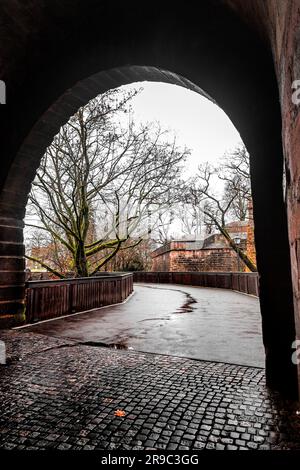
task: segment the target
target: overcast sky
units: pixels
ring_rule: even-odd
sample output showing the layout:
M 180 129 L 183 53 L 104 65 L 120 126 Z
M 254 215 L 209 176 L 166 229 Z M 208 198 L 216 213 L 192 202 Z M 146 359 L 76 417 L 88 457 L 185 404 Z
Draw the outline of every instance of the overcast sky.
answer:
M 131 102 L 135 120 L 143 122 L 152 121 L 159 121 L 164 128 L 176 131 L 178 145 L 191 149 L 191 154 L 186 163 L 186 177 L 195 174 L 199 163 L 208 161 L 214 164 L 222 157 L 224 153 L 236 147 L 242 141 L 239 134 L 225 113 L 217 106 L 197 93 L 175 85 L 152 82 L 141 82 L 121 87 L 126 89 L 142 87 L 143 89 Z M 173 230 L 180 234 L 179 226 L 175 224 Z
M 176 131 L 178 145 L 185 146 L 191 150 L 191 154 L 186 163 L 186 176 L 194 175 L 197 170 L 199 163 L 208 161 L 213 164 L 217 164 L 219 159 L 226 153 L 241 143 L 241 138 L 238 132 L 224 111 L 207 99 L 197 93 L 179 86 L 170 84 L 153 82 L 141 82 L 121 87 L 127 90 L 140 87 L 144 88 L 137 96 L 132 99 L 131 104 L 135 120 L 143 122 L 152 121 L 159 121 L 163 127 Z M 170 227 L 170 234 L 178 238 L 183 237 L 179 221 L 174 221 Z M 221 192 L 223 187 L 219 180 L 215 180 L 215 190 Z
M 227 151 L 233 148 L 241 142 L 241 138 L 238 132 L 222 109 L 197 93 L 176 85 L 162 83 L 148 82 L 141 82 L 123 87 L 126 89 L 139 86 L 143 87 L 143 91 L 132 99 L 132 107 L 136 117 L 142 121 L 149 121 L 156 120 L 160 121 L 163 127 L 174 129 L 178 137 L 178 144 L 185 145 L 192 150 L 192 154 L 187 162 L 190 172 L 193 173 L 200 162 L 210 161 L 212 163 L 216 162 Z

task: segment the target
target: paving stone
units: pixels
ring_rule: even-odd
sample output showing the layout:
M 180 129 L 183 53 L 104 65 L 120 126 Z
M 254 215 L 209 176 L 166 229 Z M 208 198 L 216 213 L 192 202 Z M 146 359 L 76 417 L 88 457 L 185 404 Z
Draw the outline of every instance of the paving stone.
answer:
M 71 445 L 66 443 L 61 443 L 63 444 L 59 444 L 57 447 L 57 449 L 62 450 L 68 450 L 72 448 L 72 446 Z
M 258 444 L 251 441 L 252 442 L 248 442 L 247 445 L 248 448 L 255 450 L 258 448 Z
M 238 438 L 235 442 L 237 446 L 238 445 L 240 447 L 242 446 L 243 448 L 246 444 L 246 441 L 239 439 Z
M 221 438 L 221 442 L 224 444 L 233 444 L 234 440 L 230 438 Z
M 6 342 L 8 351 L 13 350 L 22 360 L 1 367 L 0 414 L 1 418 L 0 449 L 37 450 L 43 449 L 74 450 L 154 449 L 181 450 L 199 449 L 234 450 L 279 449 L 300 449 L 300 437 L 299 420 L 295 418 L 296 403 L 281 400 L 275 393 L 271 398 L 266 388 L 263 369 L 210 362 L 202 362 L 183 358 L 80 345 L 56 338 L 20 331 L 1 332 L 0 337 Z M 113 414 L 118 408 L 125 411 L 125 417 L 118 417 Z M 184 369 L 184 374 L 178 372 Z
M 194 438 L 196 437 L 192 434 L 184 434 L 183 437 L 183 439 L 192 440 L 196 439 Z
M 206 444 L 205 442 L 197 441 L 193 444 L 193 448 L 198 450 L 203 449 L 205 448 Z
M 236 432 L 243 433 L 245 433 L 246 429 L 245 427 L 237 426 L 236 428 Z
M 216 446 L 216 450 L 224 450 L 225 449 L 225 445 L 220 443 L 217 443 Z
M 205 447 L 206 449 L 210 450 L 214 450 L 216 447 L 215 443 L 209 442 L 208 442 Z

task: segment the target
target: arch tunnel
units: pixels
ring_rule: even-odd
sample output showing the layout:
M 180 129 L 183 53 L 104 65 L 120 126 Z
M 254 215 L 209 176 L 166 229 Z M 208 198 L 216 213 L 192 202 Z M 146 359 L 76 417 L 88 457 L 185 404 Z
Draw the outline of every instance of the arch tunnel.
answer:
M 0 207 L 0 328 L 20 324 L 24 314 L 25 285 L 23 231 L 23 221 L 29 190 L 41 157 L 59 129 L 78 108 L 100 93 L 136 81 L 160 81 L 180 85 L 201 93 L 213 100 L 225 111 L 238 130 L 250 154 L 257 260 L 260 279 L 260 300 L 266 360 L 266 377 L 268 386 L 296 396 L 298 392 L 297 367 L 291 360 L 291 346 L 296 336 L 298 309 L 297 195 L 293 191 L 298 173 L 296 137 L 290 136 L 292 115 L 296 118 L 296 109 L 286 105 L 286 113 L 281 112 L 287 92 L 288 82 L 283 80 L 279 72 L 282 65 L 279 44 L 282 51 L 287 37 L 278 35 L 287 25 L 288 10 L 275 11 L 271 1 L 264 7 L 257 1 L 204 1 L 198 11 L 186 6 L 155 2 L 146 7 L 132 1 L 129 6 L 117 2 L 106 4 L 96 1 L 32 1 L 28 3 L 3 1 L 1 11 L 3 40 L 0 53 L 2 60 L 1 80 L 6 84 L 6 104 L 0 107 L 2 157 Z M 295 38 L 286 54 L 295 65 L 298 59 Z M 286 158 L 286 200 L 283 188 L 284 153 Z M 294 0 L 289 8 L 297 10 L 299 2 Z

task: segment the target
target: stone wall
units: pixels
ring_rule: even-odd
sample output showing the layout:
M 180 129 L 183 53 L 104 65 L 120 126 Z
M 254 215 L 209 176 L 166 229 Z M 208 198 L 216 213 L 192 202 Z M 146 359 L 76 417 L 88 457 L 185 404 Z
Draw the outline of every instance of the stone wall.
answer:
M 269 16 L 273 33 L 271 39 L 277 74 L 280 93 L 282 114 L 283 136 L 283 143 L 286 167 L 286 202 L 288 210 L 288 218 L 289 234 L 291 249 L 291 256 L 293 287 L 295 307 L 297 313 L 296 320 L 297 336 L 300 337 L 300 286 L 299 282 L 300 244 L 300 105 L 294 104 L 292 98 L 294 91 L 292 85 L 295 80 L 300 80 L 300 0 L 289 0 L 289 2 L 280 2 L 280 8 L 276 9 L 273 1 L 273 7 L 269 7 L 270 12 Z
M 300 93 L 296 91 L 293 85 L 296 80 L 300 80 L 300 0 L 269 0 L 265 1 L 257 0 L 226 0 L 226 3 L 231 5 L 251 26 L 259 32 L 266 42 L 271 46 L 278 85 L 282 119 L 282 131 L 283 149 L 285 161 L 285 175 L 283 188 L 287 213 L 291 263 L 292 285 L 294 301 L 296 334 L 300 339 L 300 204 L 300 106 L 299 101 Z M 300 385 L 300 370 L 298 370 L 298 379 Z
M 210 272 L 221 272 L 225 271 L 229 272 L 244 271 L 245 269 L 244 265 L 235 252 L 230 247 L 210 248 L 203 248 L 198 250 L 184 249 L 185 242 L 172 242 L 166 246 L 164 252 L 163 247 L 157 250 L 153 254 L 152 271 L 189 272 L 199 272 L 203 271 Z
M 170 252 L 166 252 L 153 258 L 152 263 L 152 271 L 164 271 L 166 272 L 171 271 L 170 262 Z
M 214 271 L 218 272 L 227 271 L 239 271 L 242 263 L 238 262 L 237 255 L 231 248 L 214 248 L 212 249 L 205 249 L 197 251 L 171 252 L 170 255 L 170 270 L 179 272 L 182 271 Z

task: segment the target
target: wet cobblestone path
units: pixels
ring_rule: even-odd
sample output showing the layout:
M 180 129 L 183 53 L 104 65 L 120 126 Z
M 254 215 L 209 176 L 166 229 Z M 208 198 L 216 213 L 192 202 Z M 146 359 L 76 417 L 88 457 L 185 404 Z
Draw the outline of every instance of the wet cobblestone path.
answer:
M 265 388 L 263 369 L 151 354 L 82 345 L 63 339 L 51 338 L 40 334 L 10 331 L 0 334 L 7 344 L 8 364 L 0 366 L 1 381 L 0 388 L 0 448 L 5 449 L 165 449 L 169 450 L 208 449 L 300 449 L 300 416 L 294 402 L 282 401 Z M 125 411 L 125 416 L 114 416 L 117 410 Z

